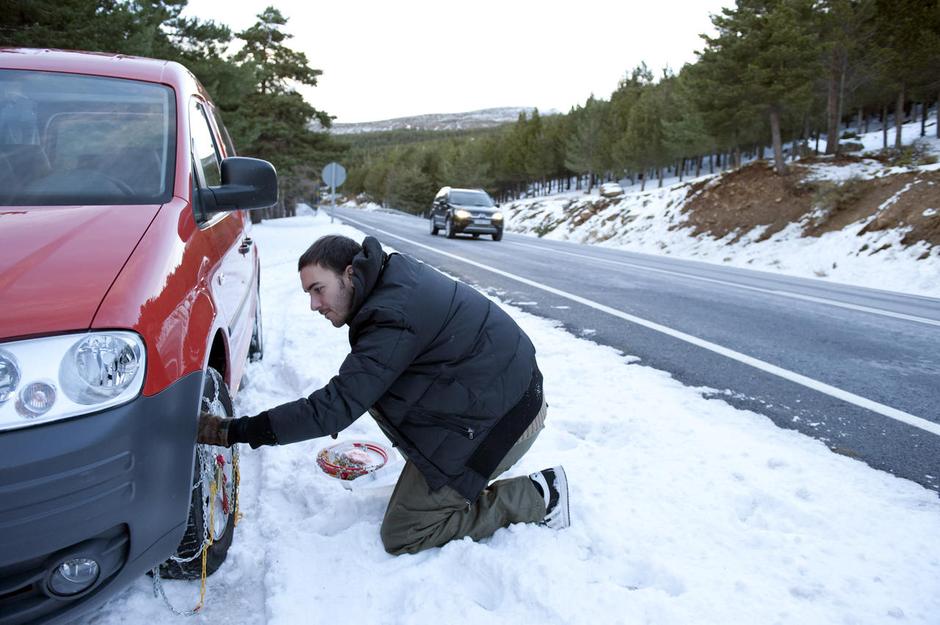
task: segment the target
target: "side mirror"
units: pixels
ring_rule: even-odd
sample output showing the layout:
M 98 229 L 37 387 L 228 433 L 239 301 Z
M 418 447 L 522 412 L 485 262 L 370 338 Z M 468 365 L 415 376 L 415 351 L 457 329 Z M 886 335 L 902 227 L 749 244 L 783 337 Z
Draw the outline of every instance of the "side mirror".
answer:
M 198 190 L 206 211 L 228 211 L 266 208 L 276 204 L 278 197 L 277 175 L 273 165 L 267 161 L 246 157 L 228 157 L 221 162 L 221 185 Z

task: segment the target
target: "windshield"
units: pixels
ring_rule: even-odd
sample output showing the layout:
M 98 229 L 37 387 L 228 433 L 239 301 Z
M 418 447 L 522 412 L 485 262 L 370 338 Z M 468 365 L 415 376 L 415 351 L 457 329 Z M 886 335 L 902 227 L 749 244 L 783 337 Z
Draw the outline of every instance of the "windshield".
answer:
M 476 191 L 451 191 L 450 202 L 456 205 L 470 206 L 489 207 L 493 206 L 492 201 L 486 192 Z
M 154 204 L 168 201 L 172 191 L 175 154 L 175 103 L 172 90 L 165 86 L 122 79 L 18 70 L 0 70 L 0 205 L 129 204 Z

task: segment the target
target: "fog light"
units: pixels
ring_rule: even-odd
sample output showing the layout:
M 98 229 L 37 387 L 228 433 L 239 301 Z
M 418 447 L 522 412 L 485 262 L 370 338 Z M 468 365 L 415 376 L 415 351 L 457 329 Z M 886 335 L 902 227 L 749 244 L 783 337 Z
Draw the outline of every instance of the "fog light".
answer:
M 58 566 L 49 580 L 49 587 L 55 594 L 67 596 L 80 593 L 88 589 L 97 581 L 100 571 L 98 563 L 94 559 L 80 557 L 67 560 Z
M 20 413 L 27 417 L 37 417 L 43 415 L 51 409 L 56 400 L 56 387 L 50 383 L 41 381 L 31 383 L 21 390 L 17 407 Z

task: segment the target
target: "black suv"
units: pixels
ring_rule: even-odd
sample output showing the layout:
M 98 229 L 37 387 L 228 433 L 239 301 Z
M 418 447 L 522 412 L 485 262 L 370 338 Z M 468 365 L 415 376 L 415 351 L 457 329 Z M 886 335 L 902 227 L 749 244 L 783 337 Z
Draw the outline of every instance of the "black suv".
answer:
M 503 215 L 497 211 L 497 206 L 486 192 L 480 189 L 466 189 L 443 187 L 435 196 L 430 212 L 430 233 L 435 236 L 442 227 L 449 239 L 460 233 L 472 234 L 475 239 L 482 234 L 490 234 L 495 242 L 502 239 L 504 222 Z

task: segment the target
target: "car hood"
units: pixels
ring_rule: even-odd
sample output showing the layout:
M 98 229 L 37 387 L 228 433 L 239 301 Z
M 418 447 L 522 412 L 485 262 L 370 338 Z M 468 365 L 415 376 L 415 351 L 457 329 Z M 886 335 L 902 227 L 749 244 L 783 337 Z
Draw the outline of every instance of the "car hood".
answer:
M 21 336 L 85 329 L 90 326 L 99 304 L 159 210 L 161 205 L 136 205 L 132 206 L 76 206 L 0 207 L 0 298 L 0 340 Z

